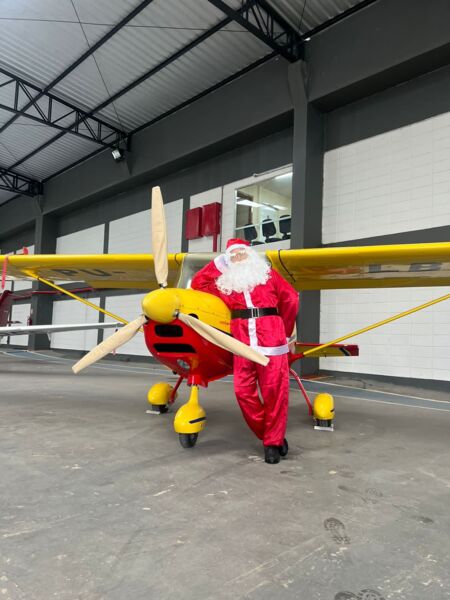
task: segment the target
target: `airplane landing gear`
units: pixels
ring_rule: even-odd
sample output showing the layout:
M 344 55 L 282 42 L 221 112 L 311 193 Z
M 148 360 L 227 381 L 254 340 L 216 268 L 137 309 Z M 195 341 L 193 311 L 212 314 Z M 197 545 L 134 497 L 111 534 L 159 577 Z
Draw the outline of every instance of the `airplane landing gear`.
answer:
M 173 404 L 178 395 L 177 392 L 179 386 L 183 378 L 180 376 L 175 386 L 162 382 L 153 385 L 150 389 L 147 395 L 147 399 L 153 412 L 158 412 L 161 414 L 167 413 L 171 404 Z
M 333 421 L 335 413 L 334 402 L 333 396 L 328 393 L 319 393 L 314 400 L 314 413 L 315 429 L 327 431 L 333 431 L 334 428 Z
M 179 439 L 180 443 L 183 448 L 193 448 L 197 442 L 198 434 L 205 427 L 206 421 L 206 413 L 199 403 L 198 398 L 198 384 L 190 381 L 191 389 L 190 397 L 187 403 L 180 407 L 176 414 L 174 422 L 174 429 L 179 435 Z
M 180 443 L 183 448 L 190 448 L 194 447 L 197 441 L 198 437 L 198 433 L 188 434 L 179 433 L 179 439 Z

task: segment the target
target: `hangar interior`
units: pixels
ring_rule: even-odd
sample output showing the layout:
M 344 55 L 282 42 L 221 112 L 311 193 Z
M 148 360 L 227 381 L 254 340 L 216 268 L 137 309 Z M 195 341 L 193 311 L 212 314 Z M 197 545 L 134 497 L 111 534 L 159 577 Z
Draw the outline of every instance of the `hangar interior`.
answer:
M 123 254 L 152 253 L 150 188 L 159 184 L 165 201 L 169 253 L 223 251 L 229 238 L 242 237 L 258 250 L 446 242 L 450 239 L 450 3 L 442 0 L 128 0 L 124 2 L 73 0 L 17 0 L 0 4 L 0 254 Z M 149 354 L 141 335 L 121 347 L 109 362 L 120 370 L 88 376 L 80 385 L 83 394 L 91 395 L 96 408 L 81 400 L 83 412 L 105 422 L 96 451 L 87 450 L 97 430 L 91 421 L 83 435 L 75 415 L 62 408 L 67 420 L 60 428 L 92 470 L 76 491 L 71 481 L 63 493 L 86 493 L 117 478 L 129 491 L 110 493 L 106 506 L 126 506 L 123 525 L 86 500 L 89 518 L 81 517 L 83 532 L 78 539 L 68 525 L 60 525 L 77 557 L 68 569 L 53 525 L 70 518 L 56 501 L 57 475 L 44 475 L 30 485 L 35 494 L 49 493 L 51 510 L 60 511 L 60 521 L 37 507 L 37 521 L 53 524 L 48 538 L 24 534 L 34 571 L 27 573 L 18 545 L 7 548 L 16 558 L 15 583 L 5 586 L 7 597 L 48 599 L 42 578 L 54 558 L 59 562 L 53 591 L 63 598 L 276 598 L 394 600 L 450 597 L 439 548 L 448 518 L 448 481 L 445 419 L 450 397 L 450 302 L 444 302 L 357 338 L 360 356 L 302 360 L 300 374 L 400 393 L 397 385 L 440 404 L 412 408 L 404 415 L 391 396 L 390 415 L 377 413 L 377 405 L 343 398 L 342 411 L 349 426 L 342 444 L 312 434 L 294 433 L 293 465 L 280 474 L 257 521 L 260 529 L 269 521 L 266 541 L 234 514 L 250 515 L 255 508 L 243 481 L 254 477 L 259 500 L 265 497 L 267 482 L 253 449 L 236 472 L 233 468 L 240 444 L 222 429 L 232 420 L 221 403 L 211 411 L 233 453 L 224 459 L 216 437 L 205 442 L 208 454 L 196 458 L 196 466 L 204 472 L 206 496 L 195 497 L 201 480 L 187 457 L 165 447 L 164 429 L 158 422 L 152 439 L 159 449 L 148 450 L 142 428 L 133 434 L 142 407 L 136 398 L 129 419 L 118 396 L 142 391 L 124 364 L 142 378 Z M 302 291 L 297 327 L 302 341 L 324 342 L 450 292 L 450 287 Z M 46 382 L 53 372 L 59 390 L 69 386 L 70 405 L 77 402 L 73 384 L 57 359 L 77 357 L 113 332 L 93 330 L 1 338 L 8 399 L 22 376 L 22 394 L 37 395 L 37 418 L 23 426 L 22 435 L 37 436 L 40 419 L 54 412 L 43 386 L 36 390 L 31 374 Z M 104 316 L 39 284 L 16 280 L 4 284 L 15 295 L 9 322 L 36 325 L 104 321 Z M 62 285 L 130 321 L 139 313 L 143 290 L 97 290 L 61 279 Z M 192 233 L 188 214 L 213 202 L 220 207 L 219 237 Z M 105 545 L 121 544 L 124 559 L 106 585 L 118 557 L 102 551 L 87 535 L 96 520 L 111 524 Z M 187 523 L 173 497 L 179 485 L 184 489 L 177 498 L 206 515 L 198 533 L 181 535 Z M 143 489 L 125 476 L 139 453 L 154 452 L 155 462 L 141 461 L 136 478 L 154 477 L 161 489 Z M 109 475 L 92 466 L 107 451 L 109 435 L 117 446 L 129 444 L 135 434 L 136 450 L 112 454 Z M 135 498 L 157 499 L 160 492 L 168 502 L 144 507 L 130 539 L 128 527 L 136 516 L 129 509 Z M 321 515 L 328 509 L 327 542 L 315 545 L 315 510 Z M 247 533 L 247 548 L 256 555 L 248 559 L 227 527 L 227 518 Z M 276 520 L 300 501 L 311 520 L 308 527 L 300 514 L 292 525 Z M 344 515 L 360 537 L 358 551 L 351 550 L 341 520 L 332 515 Z M 193 566 L 207 565 L 197 584 L 189 580 L 189 544 L 195 544 Z M 11 430 L 5 442 L 25 461 L 34 448 L 17 449 Z M 156 512 L 173 524 L 173 538 L 158 529 Z M 99 576 L 81 555 L 85 546 L 100 565 Z M 98 388 L 112 384 L 112 414 Z M 20 350 L 34 351 L 41 361 L 21 363 Z M 378 465 L 401 455 L 391 471 L 370 464 L 370 453 Z M 77 470 L 77 458 L 61 457 L 61 469 Z M 36 557 L 38 542 L 51 540 L 41 562 Z M 10 487 L 27 485 L 27 473 L 20 471 L 19 482 L 11 476 Z M 48 422 L 50 447 L 63 443 Z M 30 399 L 20 407 L 20 421 L 34 408 Z M 13 402 L 4 406 L 6 419 L 16 420 Z M 171 588 L 164 574 L 176 571 L 181 575 Z M 296 404 L 291 422 L 307 422 Z M 145 579 L 149 559 L 157 573 L 150 582 Z M 399 481 L 415 500 L 409 501 L 396 486 Z M 224 545 L 214 545 L 214 528 L 221 533 Z M 128 426 L 118 434 L 112 415 Z M 151 526 L 157 540 L 142 537 Z M 160 555 L 148 559 L 154 542 Z M 364 479 L 354 472 L 363 461 Z M 147 508 L 155 520 L 144 525 Z M 236 561 L 224 547 L 228 543 L 236 554 Z M 169 477 L 155 465 L 174 470 Z M 417 547 L 408 550 L 408 533 Z M 230 394 L 224 383 L 217 395 Z M 220 457 L 222 472 L 211 463 Z M 32 467 L 43 474 L 48 464 Z M 408 465 L 408 452 L 419 467 Z M 327 479 L 318 477 L 313 460 Z M 240 492 L 231 505 L 232 488 Z M 24 518 L 22 531 L 32 531 Z

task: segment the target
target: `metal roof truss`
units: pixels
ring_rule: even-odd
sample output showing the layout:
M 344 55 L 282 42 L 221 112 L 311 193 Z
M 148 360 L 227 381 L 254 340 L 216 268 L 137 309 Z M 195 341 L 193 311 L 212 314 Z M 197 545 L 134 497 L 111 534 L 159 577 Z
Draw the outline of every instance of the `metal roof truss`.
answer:
M 120 141 L 125 138 L 127 134 L 119 129 L 93 116 L 89 113 L 51 94 L 43 92 L 36 86 L 0 68 L 0 78 L 5 80 L 0 83 L 0 88 L 4 88 L 5 93 L 1 95 L 8 104 L 0 103 L 0 108 L 15 114 L 23 116 L 34 121 L 77 136 L 93 141 L 106 147 L 117 147 Z M 10 124 L 8 123 L 0 128 L 0 133 Z M 25 106 L 21 106 L 25 100 Z
M 35 196 L 42 193 L 42 183 L 6 169 L 0 167 L 0 189 L 19 194 L 30 196 Z
M 239 10 L 235 10 L 222 0 L 207 0 L 212 4 L 273 49 L 292 63 L 302 57 L 303 41 L 301 37 L 290 24 L 286 21 L 264 0 L 243 0 Z

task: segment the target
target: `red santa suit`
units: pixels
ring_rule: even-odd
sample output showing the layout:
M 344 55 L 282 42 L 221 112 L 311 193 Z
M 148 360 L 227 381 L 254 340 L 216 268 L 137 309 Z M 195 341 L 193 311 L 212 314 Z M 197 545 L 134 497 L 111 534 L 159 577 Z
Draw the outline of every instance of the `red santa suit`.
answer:
M 267 282 L 242 293 L 234 292 L 225 295 L 216 285 L 216 281 L 228 267 L 227 255 L 220 255 L 195 275 L 191 285 L 193 289 L 204 291 L 220 297 L 232 312 L 244 309 L 277 309 L 278 313 L 254 318 L 231 318 L 231 334 L 237 339 L 269 357 L 269 364 L 265 367 L 238 356 L 234 356 L 234 387 L 236 396 L 246 422 L 257 437 L 263 441 L 264 446 L 281 446 L 284 440 L 287 422 L 289 385 L 288 340 L 293 330 L 299 305 L 298 293 L 289 283 L 274 270 L 270 269 Z M 230 240 L 230 242 L 242 242 L 242 245 L 249 245 L 240 240 Z M 258 393 L 258 384 L 262 398 L 262 403 Z

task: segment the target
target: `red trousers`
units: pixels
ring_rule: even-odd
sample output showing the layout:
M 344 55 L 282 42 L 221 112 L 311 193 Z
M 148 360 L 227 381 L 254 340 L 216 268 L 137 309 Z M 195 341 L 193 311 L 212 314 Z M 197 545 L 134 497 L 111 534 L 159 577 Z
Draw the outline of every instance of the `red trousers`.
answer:
M 289 384 L 289 375 L 288 354 L 276 356 L 269 356 L 270 363 L 265 367 L 243 358 L 234 356 L 234 390 L 243 415 L 248 425 L 258 438 L 262 440 L 265 446 L 281 446 L 284 440 L 287 423 Z M 261 402 L 258 391 L 258 385 L 262 398 Z

